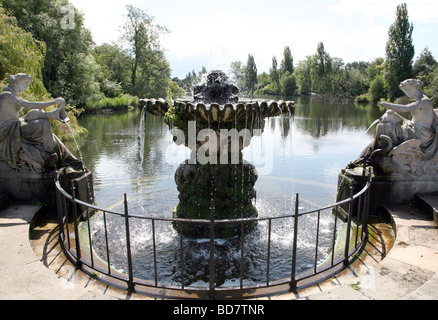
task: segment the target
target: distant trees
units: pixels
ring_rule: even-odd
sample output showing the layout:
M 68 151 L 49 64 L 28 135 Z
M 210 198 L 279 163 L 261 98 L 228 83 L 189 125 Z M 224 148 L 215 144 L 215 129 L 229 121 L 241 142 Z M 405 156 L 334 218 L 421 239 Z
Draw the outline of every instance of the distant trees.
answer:
M 46 46 L 43 42 L 33 39 L 32 34 L 25 31 L 19 27 L 15 18 L 7 15 L 4 10 L 0 5 L 0 81 L 6 78 L 8 74 L 26 73 L 32 76 L 34 80 L 30 87 L 25 93 L 36 99 L 41 99 L 48 94 L 43 84 L 42 71 L 44 64 L 44 58 L 46 50 Z
M 168 32 L 166 28 L 154 23 L 154 18 L 142 10 L 131 5 L 127 5 L 127 16 L 126 21 L 123 27 L 124 32 L 122 38 L 128 44 L 128 52 L 131 57 L 131 82 L 129 91 L 132 95 L 143 96 L 151 92 L 155 92 L 158 96 L 166 96 L 167 92 L 160 92 L 160 88 L 167 88 L 166 82 L 170 77 L 170 68 L 160 47 L 160 38 L 164 33 Z
M 280 80 L 280 72 L 278 69 L 278 63 L 276 58 L 275 55 L 272 59 L 272 66 L 270 70 L 270 76 L 274 85 L 275 85 L 275 88 L 273 88 L 273 91 L 278 93 L 279 95 L 281 91 Z
M 44 62 L 41 73 L 44 86 L 53 96 L 63 96 L 70 105 L 86 108 L 108 98 L 113 98 L 128 94 L 141 97 L 174 97 L 182 92 L 170 79 L 170 67 L 159 44 L 160 36 L 166 32 L 165 28 L 155 24 L 152 17 L 145 12 L 132 6 L 127 6 L 127 16 L 123 37 L 126 47 L 114 43 L 95 46 L 90 33 L 84 26 L 84 19 L 81 13 L 67 0 L 0 0 L 0 5 L 16 19 L 18 27 L 31 34 L 36 44 L 42 43 L 45 48 L 44 54 Z M 14 72 L 11 68 L 3 71 L 1 80 L 6 74 Z M 13 36 L 13 31 L 9 29 L 4 32 Z
M 253 55 L 249 54 L 245 70 L 245 89 L 248 93 L 252 94 L 256 90 L 257 80 L 257 76 L 258 76 L 256 64 Z
M 284 49 L 281 63 L 274 55 L 268 72 L 264 72 L 255 76 L 256 65 L 254 56 L 249 55 L 247 63 L 237 61 L 231 62 L 231 74 L 232 78 L 242 91 L 249 89 L 256 95 L 265 96 L 271 95 L 280 96 L 291 96 L 299 94 L 308 95 L 314 93 L 323 96 L 352 100 L 359 97 L 363 102 L 378 102 L 382 99 L 395 99 L 400 93 L 398 89 L 400 82 L 412 77 L 422 80 L 425 84 L 424 88 L 438 109 L 438 63 L 432 54 L 426 47 L 414 62 L 414 49 L 412 37 L 413 26 L 409 21 L 406 3 L 397 7 L 396 20 L 390 27 L 388 31 L 388 41 L 386 47 L 386 57 L 380 57 L 370 61 L 354 61 L 346 64 L 341 58 L 331 56 L 325 47 L 323 41 L 318 43 L 314 54 L 308 56 L 294 64 L 292 50 L 287 45 Z
M 0 4 L 17 19 L 18 26 L 32 34 L 33 38 L 45 43 L 46 49 L 42 73 L 44 85 L 53 96 L 64 96 L 69 103 L 81 105 L 85 104 L 95 95 L 99 93 L 99 83 L 95 76 L 96 63 L 91 53 L 92 38 L 90 33 L 83 25 L 83 16 L 66 0 L 36 0 L 32 1 L 18 0 L 0 0 Z
M 0 89 L 7 85 L 7 76 L 12 74 L 21 73 L 25 73 L 31 75 L 34 80 L 27 90 L 22 93 L 24 98 L 31 101 L 46 101 L 51 98 L 44 85 L 43 80 L 43 72 L 46 53 L 46 45 L 43 41 L 36 40 L 30 32 L 26 32 L 23 28 L 19 27 L 18 22 L 16 18 L 7 14 L 4 8 L 0 4 Z M 52 130 L 58 137 L 64 141 L 73 140 L 73 136 L 69 130 L 66 131 L 66 126 L 57 121 L 51 120 L 52 126 Z M 76 119 L 76 112 L 72 111 L 68 109 L 69 118 L 71 120 L 69 124 L 75 135 L 85 134 L 86 130 L 78 125 Z M 53 111 L 54 106 L 46 108 Z M 22 115 L 29 110 L 22 110 Z
M 386 47 L 386 79 L 388 86 L 388 98 L 392 101 L 396 98 L 400 82 L 411 77 L 412 75 L 412 66 L 415 53 L 412 36 L 414 27 L 409 21 L 407 6 L 405 3 L 397 6 L 397 14 L 395 23 L 390 26 L 388 34 L 389 38 Z

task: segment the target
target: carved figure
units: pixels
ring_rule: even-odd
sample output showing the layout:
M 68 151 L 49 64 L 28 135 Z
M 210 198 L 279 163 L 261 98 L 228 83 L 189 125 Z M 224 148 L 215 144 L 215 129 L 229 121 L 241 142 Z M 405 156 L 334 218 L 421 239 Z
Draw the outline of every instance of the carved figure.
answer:
M 26 74 L 10 75 L 8 79 L 9 84 L 0 95 L 0 161 L 6 162 L 12 169 L 23 170 L 23 169 L 38 170 L 49 169 L 54 167 L 62 157 L 71 165 L 78 165 L 83 163 L 73 156 L 60 140 L 52 133 L 51 127 L 49 119 L 54 119 L 64 122 L 69 120 L 65 108 L 65 100 L 60 98 L 47 102 L 32 102 L 24 100 L 17 95 L 21 92 L 25 91 L 33 80 L 32 77 Z M 41 109 L 53 105 L 59 105 L 58 109 L 52 112 L 45 112 Z M 19 112 L 24 108 L 32 109 L 24 118 L 19 118 Z
M 215 70 L 208 73 L 207 77 L 205 82 L 199 85 L 194 87 L 194 101 L 201 101 L 206 103 L 210 103 L 214 102 L 220 104 L 238 102 L 238 95 L 239 89 L 231 83 L 228 83 L 228 76 L 223 72 L 219 70 Z
M 438 164 L 438 156 L 437 152 L 438 142 L 438 117 L 433 108 L 432 102 L 424 93 L 422 89 L 424 85 L 420 80 L 413 79 L 409 79 L 401 83 L 400 88 L 408 97 L 415 99 L 415 102 L 405 105 L 394 104 L 382 101 L 381 105 L 389 109 L 380 120 L 376 130 L 376 138 L 373 144 L 363 152 L 362 156 L 370 156 L 373 164 L 387 173 L 409 173 L 417 175 L 425 174 L 429 169 L 436 170 L 434 169 Z M 413 116 L 411 121 L 403 117 L 398 113 L 409 113 Z

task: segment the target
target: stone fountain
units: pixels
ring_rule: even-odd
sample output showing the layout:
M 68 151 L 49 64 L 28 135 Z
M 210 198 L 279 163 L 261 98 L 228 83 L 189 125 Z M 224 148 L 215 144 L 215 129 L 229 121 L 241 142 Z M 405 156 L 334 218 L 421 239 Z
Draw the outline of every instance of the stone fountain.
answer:
M 139 104 L 149 113 L 164 118 L 174 136 L 175 144 L 184 145 L 191 150 L 191 157 L 179 166 L 174 176 L 179 192 L 179 203 L 174 210 L 174 218 L 216 221 L 245 218 L 255 218 L 258 214 L 253 202 L 256 197 L 255 186 L 258 176 L 255 166 L 243 159 L 242 150 L 250 144 L 252 137 L 262 135 L 266 118 L 294 112 L 294 102 L 290 101 L 239 101 L 237 87 L 230 83 L 226 74 L 221 71 L 211 71 L 204 82 L 194 88 L 194 100 L 182 100 L 169 103 L 162 99 L 142 99 Z M 211 225 L 198 223 L 175 223 L 175 228 L 190 237 L 199 238 L 209 237 Z M 222 223 L 215 226 L 215 236 L 221 238 L 228 238 L 241 233 L 240 227 L 230 223 Z M 244 232 L 249 232 L 255 227 L 256 223 L 246 223 Z

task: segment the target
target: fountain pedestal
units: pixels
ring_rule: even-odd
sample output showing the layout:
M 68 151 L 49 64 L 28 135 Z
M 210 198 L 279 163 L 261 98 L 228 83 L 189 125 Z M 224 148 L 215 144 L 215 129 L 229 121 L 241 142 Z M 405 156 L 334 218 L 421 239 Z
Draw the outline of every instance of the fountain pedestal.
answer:
M 256 169 L 253 165 L 245 161 L 235 165 L 189 164 L 187 160 L 186 162 L 180 165 L 175 175 L 175 180 L 178 187 L 180 204 L 174 209 L 174 218 L 192 219 L 225 220 L 241 218 L 252 218 L 257 217 L 257 210 L 253 204 L 256 194 L 254 187 L 258 177 Z M 191 223 L 185 223 L 181 226 L 180 224 L 176 223 L 175 227 L 189 236 L 195 236 L 199 238 L 209 237 L 211 227 L 207 224 Z M 215 225 L 215 236 L 222 238 L 228 238 L 240 233 L 240 225 L 223 223 Z M 247 223 L 245 226 L 245 231 L 250 231 L 255 225 L 255 223 Z

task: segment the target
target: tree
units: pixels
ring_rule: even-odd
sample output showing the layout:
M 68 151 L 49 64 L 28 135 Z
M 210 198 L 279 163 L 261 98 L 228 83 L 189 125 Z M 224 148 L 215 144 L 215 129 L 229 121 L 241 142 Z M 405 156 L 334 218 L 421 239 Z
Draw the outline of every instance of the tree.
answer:
M 44 43 L 33 39 L 31 34 L 18 27 L 16 19 L 5 14 L 4 10 L 0 5 L 0 81 L 5 79 L 8 75 L 12 75 L 18 73 L 26 73 L 32 76 L 34 80 L 25 94 L 33 95 L 33 98 L 42 99 L 47 95 L 42 79 L 42 69 L 44 64 L 45 50 L 46 48 Z
M 426 47 L 420 54 L 416 60 L 413 67 L 413 71 L 414 77 L 420 79 L 427 87 L 433 80 L 433 73 L 438 63 L 435 59 L 432 53 Z
M 237 87 L 242 90 L 245 86 L 245 67 L 242 61 L 235 61 L 233 62 L 232 62 L 230 67 L 231 77 L 232 80 Z
M 298 87 L 299 87 L 299 92 L 302 94 L 310 94 L 312 90 L 312 57 L 310 56 L 306 56 L 305 60 L 299 61 L 298 66 L 296 70 Z
M 283 53 L 283 59 L 281 65 L 281 69 L 282 73 L 289 72 L 291 75 L 294 72 L 293 59 L 290 48 L 287 46 L 286 46 Z
M 377 102 L 384 98 L 387 94 L 385 87 L 385 82 L 382 76 L 381 75 L 377 75 L 371 83 L 369 91 L 369 93 L 373 102 Z
M 313 56 L 312 61 L 312 79 L 313 91 L 320 93 L 330 93 L 332 85 L 330 76 L 332 71 L 332 60 L 329 54 L 325 50 L 323 42 L 319 42 L 317 48 L 317 53 Z
M 131 58 L 126 50 L 117 44 L 113 43 L 111 44 L 105 43 L 101 45 L 94 48 L 93 52 L 97 63 L 102 67 L 102 71 L 104 75 L 104 78 L 109 84 L 110 82 L 120 84 L 121 88 L 126 91 L 130 88 L 131 84 Z
M 295 76 L 288 71 L 287 71 L 282 75 L 281 82 L 281 92 L 283 96 L 291 96 L 296 94 L 297 87 L 296 80 Z
M 257 69 L 253 55 L 249 54 L 247 64 L 245 70 L 245 84 L 246 88 L 251 95 L 256 89 L 257 81 Z
M 280 93 L 281 88 L 280 83 L 280 74 L 278 69 L 278 65 L 276 57 L 274 56 L 272 59 L 272 66 L 270 70 L 270 76 L 277 88 L 277 93 Z
M 0 0 L 0 4 L 9 12 L 15 16 L 20 27 L 33 35 L 34 39 L 44 42 L 46 46 L 46 52 L 42 74 L 45 87 L 53 96 L 63 96 L 71 104 L 85 106 L 92 99 L 99 97 L 99 75 L 98 68 L 91 54 L 92 37 L 90 32 L 85 28 L 83 15 L 66 0 Z M 92 70 L 97 72 L 88 72 Z
M 375 60 L 370 63 L 368 67 L 365 71 L 366 74 L 369 82 L 373 81 L 378 75 L 383 75 L 383 72 L 385 68 L 385 62 L 384 58 L 376 58 Z
M 396 19 L 395 23 L 390 26 L 388 34 L 389 38 L 386 47 L 386 79 L 388 86 L 388 100 L 393 101 L 400 92 L 399 89 L 399 84 L 403 81 L 411 77 L 413 72 L 412 67 L 415 51 L 412 38 L 414 26 L 409 21 L 408 12 L 406 3 L 397 6 Z
M 438 67 L 437 65 L 431 75 L 431 82 L 427 88 L 426 89 L 426 93 L 431 99 L 433 103 L 435 108 L 437 108 L 438 106 Z
M 142 10 L 131 5 L 127 5 L 127 20 L 123 27 L 124 33 L 122 38 L 129 46 L 129 52 L 132 57 L 131 72 L 131 94 L 136 95 L 140 95 L 144 93 L 144 81 L 153 80 L 154 76 L 160 76 L 160 72 L 170 78 L 170 70 L 168 65 L 166 66 L 162 59 L 164 58 L 160 46 L 160 36 L 167 32 L 167 29 L 154 23 L 154 18 Z M 143 83 L 138 84 L 137 82 L 140 78 Z M 163 79 L 154 79 L 159 82 Z

